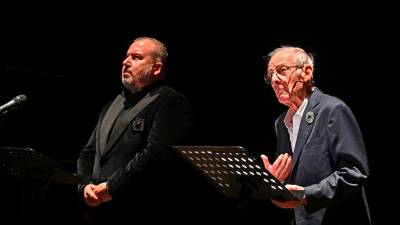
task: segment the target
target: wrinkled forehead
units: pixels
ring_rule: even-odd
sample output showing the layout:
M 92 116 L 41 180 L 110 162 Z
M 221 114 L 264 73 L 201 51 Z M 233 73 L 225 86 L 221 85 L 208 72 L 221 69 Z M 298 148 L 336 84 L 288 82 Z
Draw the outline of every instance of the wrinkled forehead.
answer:
M 282 49 L 274 54 L 271 58 L 268 64 L 268 68 L 276 68 L 277 66 L 284 65 L 292 65 L 296 63 L 296 59 L 297 53 L 298 52 L 293 49 Z

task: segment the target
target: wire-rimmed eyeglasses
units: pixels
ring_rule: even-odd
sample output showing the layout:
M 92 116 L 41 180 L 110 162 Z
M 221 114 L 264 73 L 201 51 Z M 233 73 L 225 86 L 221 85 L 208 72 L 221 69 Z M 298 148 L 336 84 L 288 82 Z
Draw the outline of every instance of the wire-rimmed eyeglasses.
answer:
M 290 71 L 293 67 L 294 68 L 298 69 L 303 67 L 299 65 L 294 65 L 292 66 L 281 66 L 274 69 L 268 69 L 267 73 L 264 75 L 264 79 L 266 83 L 267 84 L 271 84 L 271 82 L 273 75 L 277 75 L 279 77 L 285 77 L 294 72 L 296 70 Z

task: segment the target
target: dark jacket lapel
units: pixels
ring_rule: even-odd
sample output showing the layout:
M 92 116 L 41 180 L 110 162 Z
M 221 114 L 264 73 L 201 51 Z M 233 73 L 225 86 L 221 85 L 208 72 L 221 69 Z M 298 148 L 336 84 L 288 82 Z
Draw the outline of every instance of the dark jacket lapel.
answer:
M 278 136 L 277 137 L 277 150 L 278 150 L 275 155 L 275 160 L 281 154 L 287 153 L 291 155 L 293 155 L 293 151 L 292 150 L 290 141 L 290 137 L 284 122 L 285 114 L 286 116 L 287 111 L 281 115 L 279 119 L 275 122 L 275 129 L 276 129 L 275 133 L 280 135 Z
M 160 93 L 165 86 L 162 86 L 157 88 L 150 92 L 137 103 L 134 107 L 130 109 L 128 113 L 124 115 L 121 119 L 121 122 L 115 125 L 114 131 L 111 135 L 108 142 L 107 143 L 105 150 L 103 153 L 104 156 L 108 150 L 109 151 L 112 147 L 117 141 L 126 129 L 131 121 L 149 104 L 158 97 Z
M 111 105 L 105 115 L 101 125 L 100 130 L 97 134 L 99 142 L 98 140 L 98 148 L 96 149 L 99 149 L 101 153 L 104 153 L 106 149 L 107 140 L 113 124 L 120 112 L 124 106 L 124 98 L 122 95 L 118 95 L 117 97 Z

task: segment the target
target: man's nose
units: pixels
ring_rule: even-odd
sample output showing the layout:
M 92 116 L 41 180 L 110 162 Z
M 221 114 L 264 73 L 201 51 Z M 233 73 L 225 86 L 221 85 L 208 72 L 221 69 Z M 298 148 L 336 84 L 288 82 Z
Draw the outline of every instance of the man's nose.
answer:
M 125 58 L 122 63 L 124 66 L 130 66 L 131 65 L 130 62 L 130 56 L 129 56 Z

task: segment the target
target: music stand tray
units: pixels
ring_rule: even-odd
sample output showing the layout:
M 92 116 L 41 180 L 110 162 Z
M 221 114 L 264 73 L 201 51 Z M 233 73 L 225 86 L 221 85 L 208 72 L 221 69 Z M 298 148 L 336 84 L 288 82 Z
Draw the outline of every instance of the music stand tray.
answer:
M 285 200 L 293 200 L 302 197 L 303 193 L 291 192 L 267 170 L 264 167 L 262 162 L 254 157 L 241 146 L 174 146 L 178 153 L 204 176 L 220 191 L 225 195 L 232 198 L 243 198 L 266 199 L 275 198 Z
M 35 182 L 39 182 L 44 184 L 48 184 L 51 182 L 65 184 L 84 184 L 88 182 L 81 177 L 69 171 L 57 163 L 51 160 L 42 154 L 30 148 L 6 147 L 0 147 L 0 170 L 6 171 L 12 175 L 20 178 L 25 180 L 29 180 Z

